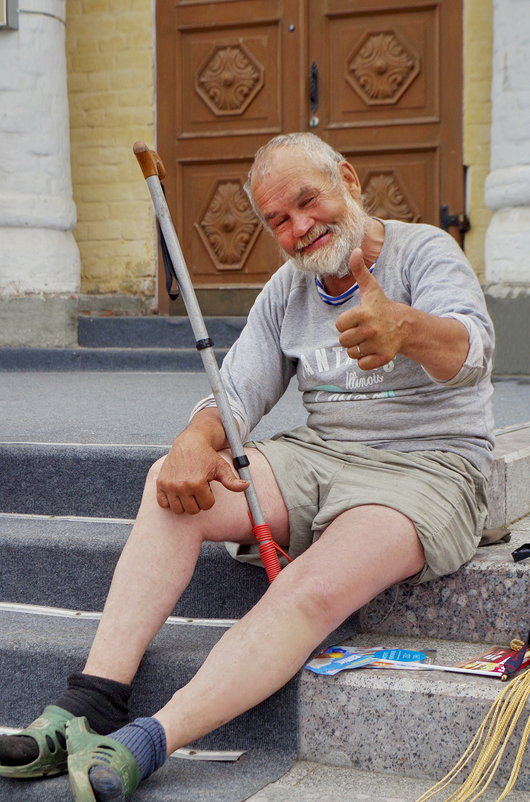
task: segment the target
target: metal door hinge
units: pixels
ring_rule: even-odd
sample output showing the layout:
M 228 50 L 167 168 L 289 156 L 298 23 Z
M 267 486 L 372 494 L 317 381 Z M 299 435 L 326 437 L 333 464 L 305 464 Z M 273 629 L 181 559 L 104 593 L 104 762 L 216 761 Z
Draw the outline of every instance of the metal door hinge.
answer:
M 440 226 L 443 230 L 448 231 L 450 227 L 456 226 L 458 228 L 459 232 L 463 234 L 470 230 L 471 226 L 470 220 L 468 216 L 465 212 L 458 214 L 450 214 L 448 205 L 442 205 L 440 208 Z

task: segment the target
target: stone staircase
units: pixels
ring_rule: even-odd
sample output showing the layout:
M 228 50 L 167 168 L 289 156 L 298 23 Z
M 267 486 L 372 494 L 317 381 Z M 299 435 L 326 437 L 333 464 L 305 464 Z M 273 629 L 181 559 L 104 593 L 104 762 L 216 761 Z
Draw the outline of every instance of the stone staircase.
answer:
M 99 371 L 130 370 L 164 370 L 196 371 L 202 368 L 201 358 L 195 348 L 192 329 L 187 317 L 99 317 L 86 315 L 78 319 L 78 348 L 36 348 L 17 347 L 0 349 L 0 369 L 13 371 L 40 370 L 95 370 Z M 228 349 L 237 337 L 246 319 L 241 317 L 211 317 L 208 322 L 210 335 L 214 341 L 216 354 L 220 363 Z
M 153 445 L 133 436 L 138 422 L 131 418 L 129 440 L 98 441 L 102 421 L 94 421 L 94 437 L 87 442 L 48 437 L 47 431 L 25 443 L 7 419 L 0 423 L 0 666 L 0 727 L 7 731 L 21 726 L 62 689 L 65 674 L 80 667 L 95 628 L 116 559 L 131 527 L 148 465 L 166 450 L 167 437 Z M 234 764 L 200 764 L 172 758 L 133 798 L 158 802 L 201 799 L 179 794 L 201 780 L 223 784 L 224 800 L 254 799 L 258 802 L 308 802 L 317 798 L 310 782 L 301 780 L 325 771 L 329 792 L 320 791 L 317 799 L 342 799 L 412 801 L 457 762 L 502 686 L 496 680 L 438 672 L 392 672 L 357 670 L 326 678 L 302 671 L 297 706 L 292 684 L 256 709 L 201 742 L 200 748 L 245 749 L 255 768 L 252 786 Z M 530 427 L 519 423 L 498 434 L 492 480 L 489 489 L 491 528 L 511 523 L 512 541 L 480 549 L 474 559 L 453 576 L 424 586 L 390 589 L 361 612 L 358 632 L 350 640 L 357 644 L 436 649 L 438 663 L 453 664 L 480 653 L 490 644 L 506 644 L 512 637 L 525 635 L 529 627 L 530 561 L 514 563 L 510 551 L 530 538 Z M 232 562 L 222 545 L 206 544 L 195 577 L 143 661 L 132 701 L 133 714 L 153 710 L 195 671 L 222 632 L 255 602 L 267 585 L 262 571 Z M 148 319 L 136 324 L 120 318 L 80 320 L 80 348 L 71 352 L 7 349 L 0 350 L 0 380 L 7 386 L 15 371 L 29 371 L 35 378 L 34 406 L 39 412 L 38 371 L 53 370 L 60 394 L 59 373 L 67 370 L 130 371 L 200 370 L 188 347 L 171 348 L 171 336 L 186 329 L 187 321 Z M 0 802 L 62 802 L 70 799 L 65 777 L 41 783 L 0 781 Z M 285 778 L 256 793 L 271 760 L 276 761 L 279 776 L 288 770 L 293 757 L 281 736 L 296 726 L 299 730 L 298 762 Z M 208 321 L 211 337 L 225 349 L 241 323 Z M 515 799 L 530 798 L 530 754 L 525 754 Z M 505 782 L 518 740 L 516 735 L 495 782 Z M 271 430 L 285 425 L 285 415 L 272 413 Z M 66 396 L 57 400 L 57 417 L 67 405 Z M 191 373 L 182 373 L 183 381 L 191 382 Z M 258 730 L 260 738 L 252 740 L 249 733 Z M 280 717 L 282 728 L 270 726 Z

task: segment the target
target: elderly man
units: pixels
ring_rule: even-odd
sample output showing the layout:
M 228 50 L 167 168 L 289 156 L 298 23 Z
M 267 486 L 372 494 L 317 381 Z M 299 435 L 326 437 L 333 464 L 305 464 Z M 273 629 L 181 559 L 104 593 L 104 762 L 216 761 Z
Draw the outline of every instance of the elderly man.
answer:
M 474 554 L 486 514 L 484 488 L 493 449 L 490 414 L 492 329 L 476 277 L 454 239 L 434 227 L 371 218 L 362 210 L 360 182 L 351 164 L 312 134 L 293 134 L 275 138 L 258 151 L 246 187 L 256 212 L 285 254 L 286 261 L 265 286 L 250 313 L 246 327 L 225 360 L 222 370 L 233 411 L 244 438 L 281 396 L 295 373 L 308 415 L 307 425 L 246 446 L 257 493 L 275 540 L 295 558 L 272 583 L 257 605 L 220 639 L 195 677 L 152 716 L 127 724 L 127 700 L 141 657 L 189 582 L 203 541 L 230 540 L 248 553 L 253 542 L 244 494 L 246 483 L 234 474 L 220 417 L 211 399 L 199 402 L 186 429 L 176 439 L 167 457 L 154 465 L 148 476 L 138 517 L 116 569 L 105 610 L 83 672 L 70 677 L 67 691 L 21 734 L 0 741 L 0 774 L 13 777 L 42 776 L 68 769 L 75 800 L 123 800 L 175 750 L 209 732 L 268 697 L 291 678 L 315 648 L 343 620 L 389 586 L 403 581 L 420 582 L 454 571 Z

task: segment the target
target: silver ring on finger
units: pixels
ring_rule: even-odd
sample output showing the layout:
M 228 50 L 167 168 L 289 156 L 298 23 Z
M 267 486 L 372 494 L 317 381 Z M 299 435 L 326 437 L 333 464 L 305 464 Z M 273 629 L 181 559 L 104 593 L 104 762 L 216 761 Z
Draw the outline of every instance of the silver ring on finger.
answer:
M 358 358 L 362 358 L 362 357 L 366 356 L 363 352 L 358 344 L 357 343 L 356 347 L 358 355 Z

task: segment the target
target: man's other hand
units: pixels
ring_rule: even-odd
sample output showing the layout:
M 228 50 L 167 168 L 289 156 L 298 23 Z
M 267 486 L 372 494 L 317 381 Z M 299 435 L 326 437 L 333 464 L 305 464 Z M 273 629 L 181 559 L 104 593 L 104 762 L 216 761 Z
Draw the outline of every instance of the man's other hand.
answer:
M 199 436 L 196 431 L 185 430 L 175 441 L 160 471 L 157 482 L 157 502 L 163 508 L 169 508 L 176 514 L 186 513 L 192 515 L 211 508 L 216 501 L 211 488 L 211 482 L 218 481 L 227 489 L 234 492 L 243 492 L 248 486 L 248 482 L 238 477 L 230 464 L 207 441 Z

